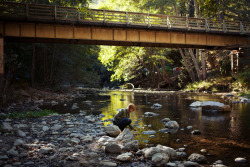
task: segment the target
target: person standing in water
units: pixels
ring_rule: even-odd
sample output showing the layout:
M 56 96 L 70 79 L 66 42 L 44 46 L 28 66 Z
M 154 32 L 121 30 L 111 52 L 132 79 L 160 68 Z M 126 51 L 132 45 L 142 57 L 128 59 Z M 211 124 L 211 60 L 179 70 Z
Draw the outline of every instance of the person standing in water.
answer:
M 129 128 L 135 131 L 137 130 L 131 125 L 132 120 L 128 118 L 130 118 L 130 113 L 136 110 L 135 105 L 132 103 L 130 103 L 127 108 L 120 109 L 116 115 L 115 114 L 113 124 L 118 126 L 121 131 L 123 131 L 126 126 L 129 126 Z

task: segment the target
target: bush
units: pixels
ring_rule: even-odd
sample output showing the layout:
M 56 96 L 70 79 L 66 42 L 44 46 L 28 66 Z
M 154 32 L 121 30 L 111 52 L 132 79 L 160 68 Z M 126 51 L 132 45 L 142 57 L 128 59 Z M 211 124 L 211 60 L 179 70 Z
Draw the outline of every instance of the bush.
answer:
M 234 90 L 237 89 L 243 91 L 245 91 L 249 89 L 250 87 L 250 71 L 248 70 L 246 70 L 233 76 L 236 80 L 233 84 L 233 88 Z

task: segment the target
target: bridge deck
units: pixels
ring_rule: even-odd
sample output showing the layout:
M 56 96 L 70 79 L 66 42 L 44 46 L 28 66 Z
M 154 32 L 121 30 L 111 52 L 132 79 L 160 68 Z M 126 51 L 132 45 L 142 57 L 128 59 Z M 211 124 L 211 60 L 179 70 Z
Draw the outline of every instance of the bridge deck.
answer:
M 217 32 L 227 33 L 250 34 L 250 23 L 248 22 L 217 20 L 198 18 L 184 17 L 163 15 L 157 14 L 151 14 L 119 11 L 101 10 L 94 9 L 86 11 L 81 12 L 76 8 L 54 6 L 40 5 L 18 3 L 4 2 L 0 2 L 0 19 L 3 20 L 37 21 L 50 23 L 53 22 L 63 22 L 79 24 L 84 24 L 88 23 L 88 22 L 92 24 L 97 23 L 105 25 L 113 24 L 123 26 L 123 25 L 132 26 L 152 28 L 169 29 L 184 31 L 201 31 L 219 33 Z
M 105 45 L 139 46 L 158 47 L 171 47 L 217 49 L 223 48 L 234 49 L 243 46 L 249 46 L 250 44 L 248 36 L 250 35 L 250 23 L 237 21 L 223 21 L 225 20 L 216 21 L 209 19 L 203 19 L 184 17 L 171 16 L 156 14 L 151 14 L 131 12 L 100 10 L 93 9 L 82 12 L 75 8 L 43 5 L 37 5 L 20 3 L 0 2 L 0 33 L 6 40 L 38 42 L 54 42 L 84 44 Z

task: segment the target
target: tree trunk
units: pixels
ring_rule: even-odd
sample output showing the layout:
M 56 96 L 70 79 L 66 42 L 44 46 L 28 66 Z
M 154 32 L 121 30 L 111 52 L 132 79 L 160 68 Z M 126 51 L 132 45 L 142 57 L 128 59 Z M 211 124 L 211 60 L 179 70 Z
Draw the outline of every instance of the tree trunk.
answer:
M 202 80 L 201 74 L 199 66 L 199 61 L 198 63 L 197 59 L 194 54 L 192 49 L 189 49 L 189 52 L 191 56 L 194 63 L 195 68 L 197 72 L 197 75 L 200 81 Z
M 189 14 L 189 17 L 194 17 L 194 11 L 195 13 L 194 8 L 194 0 L 190 0 L 189 3 L 189 12 L 188 10 Z
M 171 85 L 172 83 L 171 79 L 170 78 L 167 74 L 165 75 L 163 75 L 158 67 L 154 62 L 148 49 L 146 47 L 146 49 L 148 56 L 152 62 L 153 66 L 157 69 L 157 71 L 159 74 L 164 80 L 166 82 Z
M 151 73 L 150 69 L 145 63 L 141 58 L 140 60 L 140 58 L 137 54 L 136 56 L 139 61 L 143 66 L 145 68 Z
M 206 66 L 205 59 L 204 52 L 201 52 L 201 56 L 202 70 L 202 75 L 204 81 L 206 78 Z
M 199 12 L 199 6 L 197 2 L 197 0 L 194 0 L 195 10 L 195 17 L 197 18 L 201 18 L 201 16 Z
M 191 66 L 189 60 L 184 54 L 182 50 L 182 49 L 179 48 L 179 50 L 184 61 L 184 63 L 186 67 L 190 77 L 193 83 L 194 81 L 195 83 L 195 77 Z
M 31 73 L 31 86 L 34 87 L 35 83 L 35 67 L 36 63 L 35 48 L 35 43 L 33 43 L 33 49 L 32 58 Z

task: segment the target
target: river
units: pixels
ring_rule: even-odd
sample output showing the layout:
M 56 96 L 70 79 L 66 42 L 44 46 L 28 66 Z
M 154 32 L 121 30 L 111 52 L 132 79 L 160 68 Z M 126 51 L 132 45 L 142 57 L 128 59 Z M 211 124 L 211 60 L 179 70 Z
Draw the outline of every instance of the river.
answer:
M 136 111 L 131 113 L 132 124 L 136 126 L 137 131 L 136 139 L 139 140 L 141 148 L 149 146 L 155 146 L 159 144 L 171 147 L 175 149 L 184 148 L 187 155 L 183 157 L 184 161 L 191 153 L 199 153 L 206 156 L 210 164 L 214 163 L 217 160 L 222 160 L 224 165 L 231 166 L 250 166 L 250 104 L 244 103 L 240 103 L 234 104 L 225 100 L 219 96 L 208 94 L 177 93 L 161 94 L 148 93 L 150 94 L 131 92 L 133 91 L 103 91 L 105 92 L 88 93 L 85 98 L 79 99 L 76 101 L 79 105 L 80 109 L 86 111 L 90 114 L 99 114 L 101 113 L 105 115 L 104 120 L 111 118 L 116 114 L 118 108 L 126 108 L 129 103 L 134 103 L 136 107 Z M 196 101 L 215 101 L 231 105 L 231 111 L 224 113 L 205 113 L 200 110 L 190 108 L 189 105 Z M 180 127 L 176 133 L 172 134 L 160 132 L 159 130 L 164 128 L 164 123 L 160 121 L 164 118 L 168 118 L 172 120 L 177 121 Z M 233 161 L 238 157 L 243 157 L 249 161 L 243 164 L 239 164 Z M 160 115 L 150 117 L 145 117 L 144 112 L 153 112 Z M 152 109 L 151 106 L 156 103 L 160 103 L 162 107 L 158 109 Z M 143 134 L 143 131 L 148 131 L 153 130 L 157 132 L 152 136 L 148 134 Z M 192 130 L 197 130 L 201 131 L 201 135 L 195 135 L 191 134 Z M 110 122 L 105 122 L 105 125 L 112 123 Z M 188 126 L 192 126 L 192 129 L 187 128 Z M 64 110 L 59 110 L 62 112 L 67 112 Z

